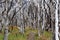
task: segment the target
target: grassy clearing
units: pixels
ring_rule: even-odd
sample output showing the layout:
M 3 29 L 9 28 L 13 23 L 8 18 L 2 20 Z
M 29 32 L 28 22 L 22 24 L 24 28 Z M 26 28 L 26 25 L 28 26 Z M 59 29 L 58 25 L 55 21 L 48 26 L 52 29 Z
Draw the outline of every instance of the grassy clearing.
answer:
M 3 35 L 5 34 L 1 33 L 0 34 L 0 40 L 3 40 Z
M 38 40 L 51 40 L 52 38 L 52 33 L 50 32 L 44 31 L 46 32 L 42 33 L 44 34 L 39 37 L 38 36 Z
M 27 27 L 26 29 L 25 27 L 25 31 L 24 35 L 23 35 L 17 31 L 17 36 L 15 31 L 16 31 L 16 30 L 12 32 L 13 33 L 9 33 L 8 38 L 8 40 L 27 40 L 27 37 L 30 32 L 34 32 L 35 34 L 35 40 L 50 40 L 51 36 L 52 38 L 52 33 L 50 32 L 45 31 L 42 36 L 41 34 L 41 37 L 38 37 L 38 31 L 36 30 L 32 30 L 32 29 Z M 0 40 L 3 40 L 4 34 L 2 33 L 0 33 Z
M 16 35 L 11 33 L 8 37 L 8 40 L 26 40 L 26 36 L 24 34 L 24 36 L 18 33 L 17 37 Z

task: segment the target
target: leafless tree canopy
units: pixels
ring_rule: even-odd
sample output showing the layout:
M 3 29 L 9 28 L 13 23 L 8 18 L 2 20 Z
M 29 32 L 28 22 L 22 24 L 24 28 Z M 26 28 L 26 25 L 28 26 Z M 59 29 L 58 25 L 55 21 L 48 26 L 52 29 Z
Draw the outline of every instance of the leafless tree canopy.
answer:
M 20 27 L 20 30 L 18 31 L 22 31 L 20 32 L 24 34 L 24 30 L 26 26 L 27 27 L 28 25 L 28 27 L 32 27 L 32 29 L 38 29 L 38 34 L 40 37 L 41 31 L 41 29 L 43 33 L 45 31 L 43 30 L 50 31 L 53 33 L 53 36 L 55 33 L 56 37 L 56 39 L 59 40 L 58 36 L 56 35 L 59 35 L 60 33 L 59 34 L 60 30 L 60 0 L 0 0 L 0 33 L 4 27 L 5 31 L 5 35 L 4 40 L 9 40 L 7 39 L 8 33 L 8 26 L 13 25 L 11 26 L 16 26 Z M 57 33 L 54 32 L 59 32 Z

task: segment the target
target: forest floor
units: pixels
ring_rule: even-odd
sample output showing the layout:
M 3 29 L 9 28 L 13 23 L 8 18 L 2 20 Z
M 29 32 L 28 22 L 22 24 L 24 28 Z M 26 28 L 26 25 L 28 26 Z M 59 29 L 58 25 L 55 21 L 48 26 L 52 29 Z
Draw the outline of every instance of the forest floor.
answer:
M 38 35 L 38 31 L 37 30 L 33 30 L 29 28 L 26 28 L 25 31 L 24 35 L 23 35 L 17 31 L 17 32 L 16 34 L 16 30 L 10 33 L 9 32 L 8 39 L 9 40 L 27 40 L 27 38 L 30 32 L 34 32 L 35 34 L 35 40 L 51 40 L 52 36 L 52 33 L 50 32 L 45 31 L 42 36 L 42 33 L 39 38 Z M 0 40 L 3 40 L 4 36 L 4 33 L 0 33 Z M 30 37 L 29 36 L 29 38 L 30 38 Z

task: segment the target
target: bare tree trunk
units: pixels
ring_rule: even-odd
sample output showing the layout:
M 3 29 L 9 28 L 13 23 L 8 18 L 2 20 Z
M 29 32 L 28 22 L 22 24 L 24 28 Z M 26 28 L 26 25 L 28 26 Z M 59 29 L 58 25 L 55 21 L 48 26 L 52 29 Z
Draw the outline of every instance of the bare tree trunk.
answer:
M 43 24 L 42 22 L 43 26 L 42 24 L 42 30 L 44 30 L 45 24 L 45 13 L 44 4 L 44 0 L 42 0 L 42 7 L 43 13 L 42 11 L 43 15 Z
M 58 29 L 59 31 L 58 22 L 58 0 L 56 0 L 56 5 L 55 16 L 55 40 L 59 40 L 58 33 L 59 35 Z
M 4 40 L 8 40 L 8 30 L 9 20 L 7 10 L 8 12 L 8 0 L 6 0 L 6 9 L 5 18 L 4 22 L 5 20 L 5 25 L 4 36 Z
M 2 23 L 0 23 L 0 32 L 2 32 Z
M 22 8 L 21 11 L 21 30 L 20 30 L 23 35 L 24 33 L 24 19 L 23 21 L 24 14 Z
M 40 30 L 41 32 L 40 27 L 40 17 L 39 10 L 40 12 L 39 5 L 38 3 L 38 15 L 37 13 L 38 17 L 38 36 L 40 36 Z
M 4 34 L 4 40 L 8 40 L 8 27 L 5 27 Z

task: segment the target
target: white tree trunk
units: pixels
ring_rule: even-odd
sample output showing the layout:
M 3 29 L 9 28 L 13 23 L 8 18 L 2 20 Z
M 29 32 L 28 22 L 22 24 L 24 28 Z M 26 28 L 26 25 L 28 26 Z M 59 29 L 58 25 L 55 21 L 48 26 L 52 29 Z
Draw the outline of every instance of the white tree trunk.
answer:
M 38 3 L 38 36 L 40 36 L 40 22 L 39 24 L 40 19 L 39 10 L 40 12 L 39 5 Z
M 55 40 L 59 40 L 58 33 L 59 35 L 58 29 L 59 31 L 58 22 L 58 0 L 55 1 L 57 2 L 56 5 L 55 17 Z
M 42 25 L 43 23 L 42 27 L 42 31 L 44 29 L 45 23 L 45 13 L 44 4 L 44 0 L 42 0 L 42 7 L 43 13 L 42 11 L 43 15 L 43 22 Z
M 5 27 L 4 34 L 4 40 L 8 40 L 8 27 Z
M 0 23 L 0 32 L 2 32 L 2 23 Z

